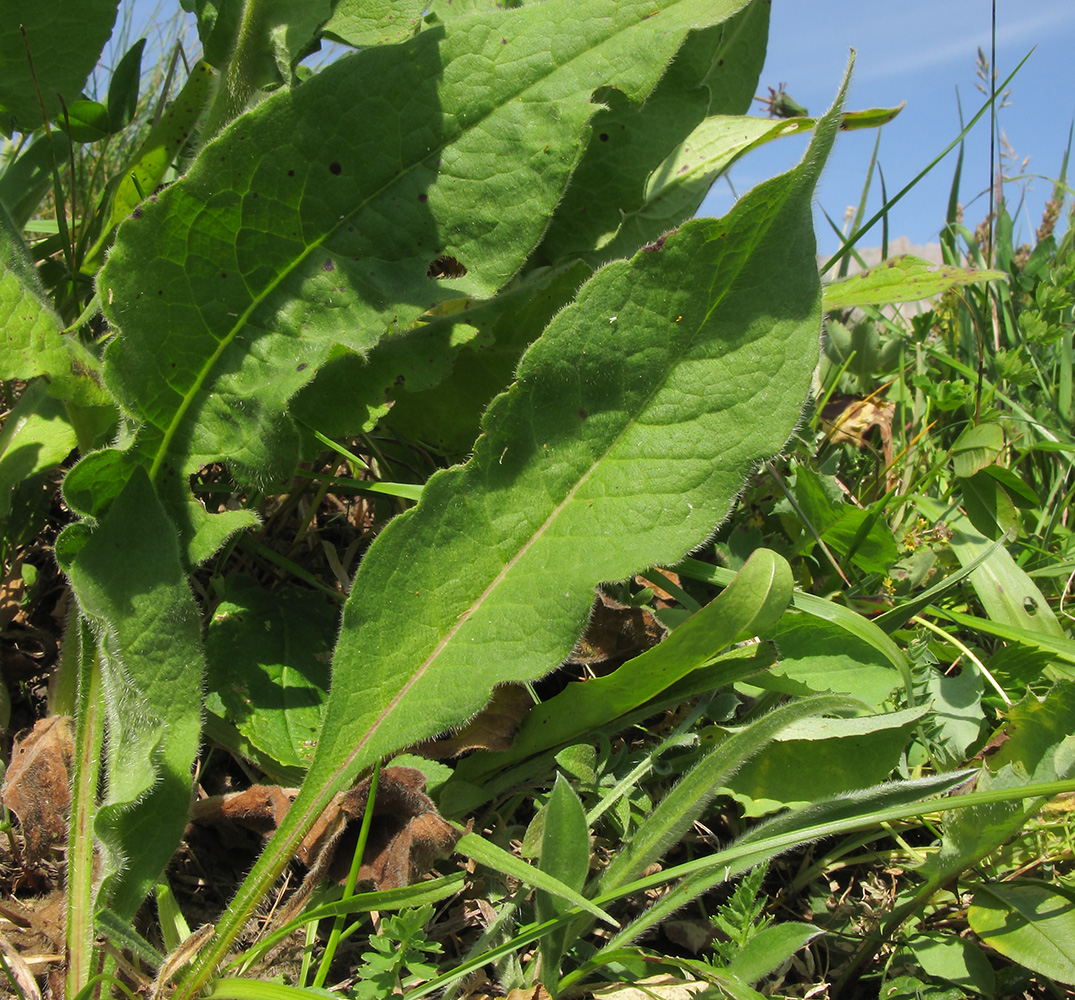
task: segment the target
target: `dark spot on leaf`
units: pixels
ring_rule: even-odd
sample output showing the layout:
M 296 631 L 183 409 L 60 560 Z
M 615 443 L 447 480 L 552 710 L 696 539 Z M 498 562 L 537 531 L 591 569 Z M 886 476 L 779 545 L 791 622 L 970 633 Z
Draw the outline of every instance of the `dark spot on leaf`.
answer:
M 585 420 L 588 416 L 588 412 L 583 408 L 579 408 L 577 412 L 580 420 Z
M 396 386 L 405 384 L 405 375 L 401 374 L 395 378 L 394 383 Z
M 428 201 L 428 196 L 426 193 L 418 194 L 418 200 L 423 203 Z
M 293 169 L 289 169 L 287 173 L 289 177 L 294 177 L 295 173 Z
M 257 199 L 259 197 L 258 193 L 254 192 L 252 195 L 253 199 Z
M 158 296 L 163 296 L 163 290 L 158 290 Z
M 725 60 L 721 59 L 719 60 L 718 61 L 718 67 L 722 67 Z
M 450 279 L 462 277 L 468 273 L 466 268 L 462 263 L 452 256 L 445 255 L 437 258 L 431 262 L 427 270 L 427 277 L 434 279 Z
M 298 364 L 296 370 L 300 372 L 304 370 L 308 367 L 308 363 L 304 362 Z
M 322 270 L 326 272 L 330 272 L 334 271 L 335 267 L 334 263 L 331 258 L 327 258 L 322 265 Z
M 654 243 L 643 246 L 641 250 L 648 252 L 656 252 L 662 249 L 668 234 L 664 234 L 657 239 Z
M 171 362 L 171 366 L 173 369 L 176 368 L 176 364 L 173 360 L 173 362 Z
M 504 45 L 508 44 L 507 43 L 507 39 L 506 38 L 502 38 L 501 40 L 501 44 Z
M 342 173 L 342 168 L 341 164 L 337 161 L 333 161 L 329 166 L 330 173 L 337 176 Z
M 140 206 L 136 206 L 132 212 L 131 217 L 135 219 L 140 219 L 143 214 L 143 210 Z
M 599 134 L 599 140 L 606 143 L 609 139 L 609 135 L 605 132 Z
M 227 277 L 227 273 L 225 272 L 221 272 L 221 277 L 222 279 L 226 279 Z

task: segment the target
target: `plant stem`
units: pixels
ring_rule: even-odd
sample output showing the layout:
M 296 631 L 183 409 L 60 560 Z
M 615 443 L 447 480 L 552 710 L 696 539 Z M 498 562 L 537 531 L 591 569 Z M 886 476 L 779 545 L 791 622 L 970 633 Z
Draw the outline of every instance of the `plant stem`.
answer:
M 94 839 L 93 828 L 97 805 L 97 793 L 104 726 L 104 703 L 101 688 L 101 670 L 99 654 L 87 625 L 80 621 L 78 627 L 80 673 L 77 698 L 75 747 L 69 832 L 67 887 L 66 943 L 67 949 L 66 996 L 73 997 L 88 983 L 91 971 L 94 934 L 93 919 Z M 69 634 L 68 641 L 74 642 L 77 635 Z

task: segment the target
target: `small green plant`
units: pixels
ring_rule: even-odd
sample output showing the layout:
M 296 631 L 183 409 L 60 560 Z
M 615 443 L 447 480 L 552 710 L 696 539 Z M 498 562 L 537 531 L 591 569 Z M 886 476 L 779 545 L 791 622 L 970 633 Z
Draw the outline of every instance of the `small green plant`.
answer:
M 440 944 L 425 939 L 425 928 L 433 915 L 433 906 L 426 906 L 405 910 L 384 920 L 378 932 L 369 936 L 369 944 L 373 950 L 362 954 L 362 963 L 355 971 L 356 983 L 351 994 L 361 1000 L 401 993 L 416 982 L 430 980 L 438 971 L 437 964 L 428 957 L 440 954 L 443 950 Z
M 712 944 L 713 951 L 717 959 L 725 965 L 731 962 L 753 937 L 773 923 L 773 917 L 766 913 L 765 898 L 761 891 L 768 869 L 768 865 L 762 865 L 747 873 L 736 886 L 731 896 L 710 918 L 717 935 Z

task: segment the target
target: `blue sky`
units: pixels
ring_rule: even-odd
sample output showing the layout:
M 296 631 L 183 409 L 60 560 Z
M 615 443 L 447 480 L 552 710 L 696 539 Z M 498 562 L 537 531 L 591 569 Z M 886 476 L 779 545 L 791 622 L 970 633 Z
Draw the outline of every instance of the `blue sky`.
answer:
M 934 158 L 960 131 L 957 89 L 966 121 L 980 108 L 985 98 L 975 89 L 975 57 L 979 45 L 989 55 L 991 8 L 990 0 L 903 0 L 898 5 L 866 0 L 773 0 L 769 48 L 759 93 L 786 80 L 788 93 L 813 114 L 823 112 L 836 94 L 852 47 L 857 55 L 847 108 L 889 107 L 907 101 L 901 116 L 882 130 L 879 159 L 890 196 L 898 191 Z M 1031 49 L 1035 50 L 1010 86 L 1010 105 L 998 111 L 998 123 L 1019 158 L 1005 173 L 1030 177 L 1025 209 L 1016 219 L 1024 239 L 1031 238 L 1053 186 L 1050 181 L 1059 171 L 1075 111 L 1075 2 L 1071 0 L 997 0 L 997 66 L 999 83 Z M 957 158 L 953 151 L 890 214 L 890 237 L 905 235 L 917 244 L 935 240 L 942 225 Z M 876 132 L 841 133 L 818 189 L 818 203 L 841 225 L 846 206 L 859 202 Z M 980 121 L 966 141 L 961 197 L 969 229 L 986 215 L 989 178 L 989 127 L 987 118 Z M 796 162 L 805 143 L 801 139 L 758 150 L 732 169 L 732 181 L 738 193 Z M 726 184 L 717 184 L 704 207 L 709 214 L 723 214 L 733 200 Z M 820 251 L 833 252 L 839 242 L 821 215 L 816 216 Z M 871 190 L 869 216 L 882 204 L 876 175 Z M 864 247 L 881 244 L 880 225 L 862 239 Z M 1013 184 L 1007 191 L 1014 212 L 1021 188 Z M 1024 172 L 1021 160 L 1031 157 Z
M 772 0 L 771 33 L 759 93 L 786 80 L 788 93 L 813 114 L 821 113 L 835 96 L 852 47 L 857 52 L 848 109 L 907 105 L 897 119 L 882 130 L 879 158 L 890 196 L 910 180 L 960 132 L 957 90 L 967 121 L 985 100 L 976 89 L 975 58 L 979 45 L 989 55 L 991 0 L 904 0 L 897 4 L 866 0 Z M 1017 155 L 1017 162 L 1006 167 L 1006 174 L 1027 178 L 1025 206 L 1015 221 L 1023 239 L 1031 238 L 1058 172 L 1075 112 L 1075 0 L 997 0 L 997 68 L 1002 81 L 1028 52 L 1035 50 L 1010 86 L 1010 105 L 999 110 L 998 125 Z M 917 244 L 935 240 L 943 221 L 956 160 L 954 151 L 890 212 L 890 237 L 905 235 Z M 876 132 L 841 133 L 818 190 L 818 204 L 841 225 L 846 207 L 859 200 Z M 989 120 L 982 119 L 967 140 L 961 194 L 969 229 L 986 215 L 989 176 Z M 732 170 L 732 182 L 739 193 L 796 163 L 805 145 L 804 139 L 779 141 L 749 155 Z M 135 18 L 145 24 L 166 24 L 178 7 L 178 0 L 135 0 Z M 727 184 L 720 181 L 703 207 L 705 214 L 723 214 L 734 200 Z M 840 242 L 819 212 L 817 218 L 819 250 L 833 252 Z M 881 206 L 880 184 L 874 176 L 868 215 Z M 1013 212 L 1024 188 L 1017 182 L 1008 189 Z M 862 246 L 880 245 L 880 225 L 863 239 Z

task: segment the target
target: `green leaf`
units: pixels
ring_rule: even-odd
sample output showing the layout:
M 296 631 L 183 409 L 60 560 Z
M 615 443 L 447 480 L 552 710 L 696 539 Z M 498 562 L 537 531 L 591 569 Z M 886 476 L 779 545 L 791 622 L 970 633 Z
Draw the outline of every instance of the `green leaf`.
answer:
M 588 145 L 537 252 L 538 258 L 555 262 L 576 254 L 598 252 L 617 236 L 625 219 L 641 211 L 648 201 L 647 182 L 669 154 L 710 114 L 742 114 L 749 109 L 765 56 L 769 19 L 769 4 L 750 3 L 727 22 L 690 34 L 651 95 L 639 108 L 622 92 L 610 89 L 594 93 L 605 107 L 594 116 Z M 596 265 L 615 256 L 628 256 L 664 232 L 694 215 L 711 182 L 690 188 L 693 198 L 679 198 L 675 214 L 662 213 L 656 226 L 640 227 L 638 218 L 612 253 L 599 253 L 590 262 Z
M 430 6 L 427 0 L 338 0 L 333 9 L 331 18 L 322 26 L 321 33 L 326 39 L 357 47 L 389 44 L 403 41 L 419 29 L 423 12 Z
M 536 678 L 560 664 L 582 630 L 596 584 L 676 559 L 705 540 L 730 507 L 749 469 L 782 446 L 797 422 L 817 359 L 820 295 L 811 222 L 811 193 L 838 124 L 834 112 L 822 123 L 800 167 L 753 190 L 722 220 L 686 224 L 658 250 L 600 270 L 522 358 L 515 385 L 491 404 L 470 463 L 432 476 L 417 507 L 392 521 L 366 552 L 345 610 L 324 731 L 302 792 L 217 930 L 185 989 L 193 989 L 220 958 L 248 913 L 330 797 L 382 754 L 461 722 L 482 706 L 495 683 Z M 517 12 L 558 10 L 557 0 Z
M 797 951 L 825 932 L 812 924 L 789 921 L 764 928 L 749 938 L 743 947 L 727 966 L 727 971 L 746 983 L 753 984 L 776 971 Z
M 63 399 L 85 405 L 100 405 L 108 402 L 109 398 L 99 385 L 95 359 L 71 338 L 63 335 L 61 319 L 52 307 L 34 267 L 26 246 L 6 210 L 0 207 L 0 327 L 5 334 L 0 340 L 0 378 L 27 381 L 38 376 L 47 376 L 51 382 L 51 394 Z
M 109 113 L 107 107 L 99 102 L 87 100 L 78 100 L 72 102 L 62 111 L 56 124 L 76 142 L 85 143 L 91 142 L 107 137 L 110 133 Z
M 677 843 L 712 800 L 734 781 L 733 777 L 763 748 L 769 753 L 777 736 L 798 721 L 818 714 L 864 707 L 858 702 L 844 697 L 818 696 L 791 702 L 750 723 L 707 751 L 700 760 L 662 800 L 602 874 L 600 885 L 601 892 L 611 891 L 640 876 L 645 868 L 662 856 Z M 825 724 L 833 724 L 838 720 L 825 720 Z
M 1024 774 L 1037 774 L 1044 780 L 1065 776 L 1067 766 L 1056 758 L 1056 748 L 1070 737 L 1075 737 L 1075 681 L 1062 681 L 1054 686 L 1042 699 L 1028 694 L 1008 711 L 1004 729 L 1008 739 L 989 756 L 990 768 L 997 770 L 1005 764 L 1011 764 Z
M 899 557 L 896 541 L 885 519 L 876 510 L 866 510 L 849 505 L 843 505 L 836 521 L 824 529 L 821 536 L 827 546 L 868 572 L 886 573 Z
M 538 864 L 542 871 L 553 875 L 576 892 L 581 891 L 585 883 L 590 861 L 590 841 L 588 825 L 582 803 L 568 782 L 558 772 L 554 786 L 543 812 L 543 830 Z M 548 984 L 554 983 L 559 976 L 560 962 L 567 944 L 570 929 L 565 927 L 551 933 L 540 941 L 543 980 Z M 565 911 L 569 905 L 562 898 L 538 889 L 535 900 L 536 917 L 540 922 L 553 919 Z
M 142 57 L 147 39 L 143 38 L 135 42 L 122 58 L 113 71 L 109 85 L 107 101 L 110 132 L 118 132 L 127 127 L 133 119 L 137 109 Z
M 964 509 L 969 520 L 981 535 L 990 540 L 994 541 L 1010 533 L 1014 536 L 1018 529 L 1019 521 L 1015 506 L 1011 497 L 1003 486 L 984 469 L 960 481 Z
M 269 99 L 204 149 L 189 173 L 122 227 L 99 281 L 106 317 L 121 333 L 106 352 L 105 380 L 143 427 L 130 458 L 148 468 L 196 561 L 227 532 L 196 540 L 208 517 L 186 498 L 185 476 L 210 461 L 228 461 L 239 478 L 266 486 L 290 476 L 299 455 L 299 437 L 286 412 L 288 400 L 309 381 L 337 344 L 364 355 L 388 329 L 406 327 L 427 309 L 450 297 L 491 295 L 516 273 L 536 245 L 570 178 L 594 106 L 590 87 L 613 85 L 637 103 L 647 95 L 690 28 L 719 23 L 743 6 L 743 0 L 680 0 L 661 14 L 663 30 L 654 33 L 649 2 L 597 0 L 582 10 L 571 0 L 552 0 L 544 4 L 453 21 L 395 47 L 369 48 L 343 58 L 294 90 Z M 431 262 L 448 253 L 469 269 L 450 289 L 426 275 Z
M 1008 277 L 1005 272 L 996 270 L 979 270 L 934 263 L 909 255 L 889 259 L 875 267 L 837 282 L 824 285 L 824 310 L 830 311 L 862 306 L 917 301 L 931 298 L 953 288 L 975 283 L 996 280 L 1004 280 Z
M 338 614 L 338 606 L 318 593 L 291 587 L 271 594 L 247 576 L 233 575 L 226 579 L 226 591 L 214 614 L 206 638 L 207 680 L 211 711 L 219 698 L 223 714 L 256 748 L 284 765 L 306 767 L 312 758 L 322 723 L 329 682 L 330 645 Z
M 909 696 L 913 699 L 911 677 L 907 660 L 902 651 L 885 632 L 872 621 L 835 602 L 797 591 L 793 594 L 792 605 L 795 609 L 827 622 L 832 622 L 849 635 L 866 643 L 899 671 Z M 725 585 L 735 576 L 731 570 L 688 557 L 682 560 L 674 567 L 676 571 L 691 579 Z
M 970 426 L 960 434 L 952 447 L 953 471 L 957 477 L 968 478 L 997 460 L 1004 447 L 1004 433 L 1000 425 L 995 423 L 983 423 Z
M 977 886 L 968 913 L 968 921 L 982 942 L 1014 961 L 1044 976 L 1068 985 L 1075 985 L 1075 960 L 1071 945 L 1075 938 L 1075 903 L 1070 896 L 1041 883 L 1021 884 L 997 883 Z
M 456 846 L 456 853 L 469 857 L 483 865 L 526 884 L 558 897 L 613 926 L 619 926 L 617 921 L 550 872 L 530 865 L 517 856 L 498 847 L 474 833 L 467 833 L 461 837 Z
M 58 400 L 47 395 L 45 383 L 39 381 L 26 386 L 16 404 L 5 417 L 3 427 L 0 431 L 0 519 L 6 517 L 11 504 L 11 491 L 31 477 L 61 464 L 77 445 L 76 435 L 67 418 L 64 405 Z
M 76 99 L 110 35 L 115 21 L 119 0 L 81 0 L 76 4 L 41 3 L 30 0 L 10 0 L 5 5 L 0 28 L 0 132 L 9 138 L 14 130 L 29 134 L 43 126 L 38 88 L 50 119 L 55 124 L 62 120 L 61 99 L 69 103 Z M 32 73 L 26 49 L 34 62 Z
M 907 946 L 917 964 L 932 978 L 941 979 L 988 997 L 994 994 L 995 976 L 987 958 L 978 944 L 955 935 L 933 932 L 914 935 Z
M 468 299 L 444 304 L 448 315 L 434 317 L 417 332 L 383 339 L 371 354 L 369 380 L 380 367 L 386 372 L 382 380 L 392 405 L 383 423 L 406 439 L 423 441 L 452 456 L 466 456 L 480 431 L 480 419 L 490 401 L 511 382 L 520 357 L 558 311 L 566 305 L 593 271 L 586 264 L 576 261 L 562 268 L 546 270 L 486 302 Z M 450 374 L 442 373 L 435 360 L 441 357 L 452 366 Z M 310 385 L 311 397 L 317 390 L 321 379 Z M 460 329 L 474 331 L 466 340 Z M 441 380 L 431 390 L 430 377 Z
M 1024 509 L 1032 509 L 1040 505 L 1041 501 L 1034 489 L 1010 469 L 994 464 L 990 464 L 981 471 L 997 481 L 1009 495 L 1015 506 Z
M 770 671 L 749 681 L 754 685 L 792 695 L 826 692 L 852 694 L 876 710 L 901 683 L 901 675 L 873 644 L 832 622 L 801 613 L 785 615 L 778 625 L 761 634 L 777 644 L 779 660 Z
M 947 674 L 935 669 L 930 670 L 925 693 L 933 708 L 926 724 L 931 741 L 941 745 L 950 763 L 957 765 L 967 759 L 967 750 L 980 739 L 985 721 L 981 700 L 985 681 L 980 672 L 966 664 L 959 674 Z
M 969 578 L 988 617 L 995 623 L 1041 634 L 1044 639 L 1060 639 L 1067 645 L 1067 636 L 1041 591 L 1029 576 L 1017 564 L 1006 548 L 997 546 L 978 531 L 966 516 L 925 497 L 916 497 L 915 502 L 924 515 L 934 521 L 946 520 L 953 530 L 950 542 L 951 550 L 964 567 L 979 560 L 977 567 L 969 573 Z
M 764 754 L 748 760 L 728 783 L 731 795 L 742 805 L 747 816 L 758 816 L 786 807 L 796 807 L 880 783 L 894 770 L 926 708 L 917 708 L 891 713 L 848 719 L 809 719 L 789 725 L 768 745 Z
M 780 618 L 792 594 L 792 574 L 786 560 L 767 549 L 756 550 L 730 585 L 720 595 L 673 632 L 664 642 L 629 660 L 611 674 L 568 686 L 564 691 L 532 709 L 524 719 L 510 750 L 494 753 L 478 753 L 457 765 L 457 778 L 479 784 L 487 774 L 555 746 L 581 738 L 651 700 L 691 672 L 703 668 L 735 640 L 764 632 Z
M 136 212 L 143 201 L 155 195 L 167 171 L 174 163 L 179 152 L 184 148 L 204 110 L 213 85 L 213 75 L 209 64 L 200 60 L 193 67 L 187 81 L 131 158 L 110 182 L 103 197 L 99 216 L 94 221 L 94 241 L 82 264 L 81 269 L 84 274 L 96 274 L 118 224 Z
M 82 611 L 96 632 L 107 709 L 107 792 L 97 815 L 96 832 L 106 847 L 101 902 L 130 921 L 178 846 L 186 824 L 191 788 L 191 769 L 199 748 L 201 720 L 202 661 L 200 616 L 183 572 L 175 533 L 143 472 L 136 472 L 94 532 L 75 524 L 64 530 L 57 544 L 57 558 L 71 579 Z

